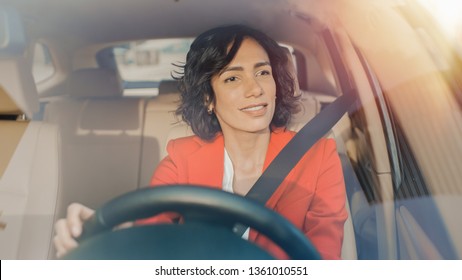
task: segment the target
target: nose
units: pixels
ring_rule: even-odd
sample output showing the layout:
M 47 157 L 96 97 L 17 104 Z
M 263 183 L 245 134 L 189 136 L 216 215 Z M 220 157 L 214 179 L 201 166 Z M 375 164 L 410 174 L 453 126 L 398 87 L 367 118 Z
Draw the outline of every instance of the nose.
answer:
M 258 97 L 264 94 L 263 89 L 259 82 L 253 77 L 254 78 L 249 78 L 247 82 L 246 95 L 246 97 Z

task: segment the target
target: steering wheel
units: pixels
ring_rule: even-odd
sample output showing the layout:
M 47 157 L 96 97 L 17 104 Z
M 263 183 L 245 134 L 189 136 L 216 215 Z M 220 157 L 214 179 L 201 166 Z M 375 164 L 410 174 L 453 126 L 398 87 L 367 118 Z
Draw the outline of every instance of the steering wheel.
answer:
M 170 185 L 145 188 L 122 195 L 110 201 L 97 210 L 92 218 L 85 222 L 83 232 L 79 240 L 80 245 L 63 258 L 68 259 L 272 259 L 273 257 L 256 245 L 233 233 L 234 224 L 247 225 L 269 238 L 288 254 L 293 259 L 320 259 L 320 255 L 311 243 L 300 231 L 281 215 L 250 199 L 216 189 L 190 185 Z M 137 226 L 113 231 L 114 227 L 125 222 L 151 217 L 164 212 L 175 212 L 180 214 L 185 222 L 181 224 L 159 224 L 144 226 Z

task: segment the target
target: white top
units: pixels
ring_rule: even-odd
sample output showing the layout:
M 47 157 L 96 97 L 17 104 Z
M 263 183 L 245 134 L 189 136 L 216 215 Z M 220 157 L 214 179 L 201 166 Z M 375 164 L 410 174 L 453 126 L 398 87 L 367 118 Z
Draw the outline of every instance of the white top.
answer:
M 233 188 L 233 181 L 234 171 L 233 167 L 232 162 L 228 154 L 226 149 L 224 149 L 224 171 L 223 180 L 222 187 L 223 185 L 223 190 L 227 192 L 234 193 Z M 247 229 L 242 236 L 242 238 L 248 240 L 249 234 L 249 228 L 247 228 Z

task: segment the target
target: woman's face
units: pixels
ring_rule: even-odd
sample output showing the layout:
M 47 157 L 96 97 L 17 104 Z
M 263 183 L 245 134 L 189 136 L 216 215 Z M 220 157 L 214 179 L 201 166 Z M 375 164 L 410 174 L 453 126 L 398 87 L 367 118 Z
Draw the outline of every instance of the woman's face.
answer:
M 215 94 L 215 102 L 211 104 L 217 117 L 224 134 L 240 132 L 264 132 L 269 131 L 269 127 L 275 110 L 276 86 L 271 67 L 268 55 L 264 49 L 254 39 L 246 38 L 242 43 L 233 60 L 219 73 L 212 77 L 211 84 Z

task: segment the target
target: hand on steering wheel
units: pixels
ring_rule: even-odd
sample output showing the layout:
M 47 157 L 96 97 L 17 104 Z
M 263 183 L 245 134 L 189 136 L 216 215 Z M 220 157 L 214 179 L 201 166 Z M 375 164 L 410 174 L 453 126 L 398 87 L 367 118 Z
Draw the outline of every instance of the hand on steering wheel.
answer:
M 320 259 L 320 255 L 305 236 L 287 220 L 275 212 L 249 199 L 220 190 L 197 186 L 171 185 L 152 188 L 146 188 L 128 193 L 110 201 L 96 211 L 94 216 L 84 225 L 84 230 L 80 239 L 82 243 L 77 249 L 68 254 L 65 258 L 104 258 L 108 259 L 119 258 L 125 259 L 134 258 L 170 259 L 174 258 L 191 259 L 195 258 L 194 252 L 181 252 L 177 248 L 189 245 L 194 246 L 196 251 L 204 249 L 215 251 L 224 250 L 230 252 L 239 248 L 239 253 L 244 254 L 243 249 L 251 245 L 249 252 L 262 249 L 246 241 L 231 232 L 235 224 L 243 224 L 260 232 L 277 244 L 293 259 Z M 184 224 L 141 226 L 122 230 L 112 231 L 115 226 L 125 222 L 151 217 L 164 212 L 176 212 L 183 216 Z M 226 252 L 221 253 L 203 254 L 197 258 L 230 258 L 235 259 L 237 255 L 226 256 Z M 154 251 L 152 256 L 139 255 L 140 250 Z M 254 258 L 268 258 L 267 252 L 254 254 Z M 135 246 L 133 240 L 140 241 L 140 235 L 147 239 Z M 209 248 L 213 241 L 216 247 L 223 243 L 223 248 Z M 139 256 L 127 256 L 131 252 Z M 90 245 L 85 246 L 85 242 L 94 242 Z M 208 229 L 215 232 L 207 235 Z M 177 240 L 167 240 L 176 236 Z M 175 247 L 175 244 L 185 243 Z M 154 248 L 148 250 L 146 246 Z M 165 257 L 161 254 L 165 250 Z M 205 244 L 193 244 L 200 242 Z

